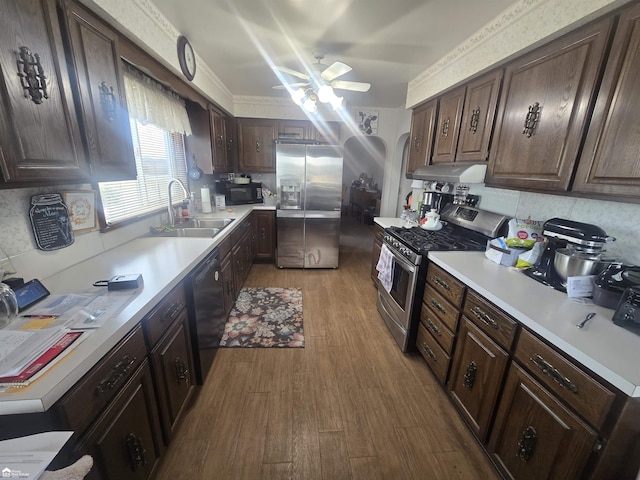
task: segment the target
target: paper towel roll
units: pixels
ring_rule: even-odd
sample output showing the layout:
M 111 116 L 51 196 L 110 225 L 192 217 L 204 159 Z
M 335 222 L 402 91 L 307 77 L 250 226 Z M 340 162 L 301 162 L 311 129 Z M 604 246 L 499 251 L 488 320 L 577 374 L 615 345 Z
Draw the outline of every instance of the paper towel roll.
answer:
M 212 212 L 212 208 L 210 195 L 210 191 L 208 187 L 204 187 L 202 188 L 201 189 L 201 194 L 202 212 L 205 213 L 210 213 Z

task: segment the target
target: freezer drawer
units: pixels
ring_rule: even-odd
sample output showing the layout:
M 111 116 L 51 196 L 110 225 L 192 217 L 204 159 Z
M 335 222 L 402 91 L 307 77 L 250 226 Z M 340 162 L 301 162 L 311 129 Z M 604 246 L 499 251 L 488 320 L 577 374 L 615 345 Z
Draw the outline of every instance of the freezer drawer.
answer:
M 279 268 L 304 268 L 304 230 L 305 220 L 303 214 L 295 216 L 282 216 L 278 215 L 276 219 L 277 227 L 277 236 L 276 263 Z
M 305 220 L 305 237 L 304 268 L 337 268 L 339 261 L 340 227 L 340 217 L 333 218 L 327 217 L 314 218 L 313 216 L 307 216 Z

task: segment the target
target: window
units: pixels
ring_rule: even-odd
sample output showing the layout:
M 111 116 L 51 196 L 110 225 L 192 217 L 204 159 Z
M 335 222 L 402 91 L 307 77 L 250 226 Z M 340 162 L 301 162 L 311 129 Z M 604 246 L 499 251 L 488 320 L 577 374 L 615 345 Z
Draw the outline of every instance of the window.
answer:
M 113 182 L 103 182 L 99 183 L 106 225 L 112 225 L 130 219 L 142 216 L 159 210 L 166 209 L 168 197 L 167 184 L 171 178 L 178 178 L 187 186 L 187 175 L 183 136 L 177 133 L 171 133 L 151 124 L 144 125 L 133 118 L 130 122 L 134 148 L 137 176 L 136 180 Z M 177 188 L 173 193 L 173 199 L 181 199 L 184 195 L 181 189 Z
M 174 93 L 127 63 L 123 63 L 124 71 L 124 82 L 127 98 L 137 175 L 136 180 L 112 182 L 100 182 L 99 187 L 106 225 L 110 226 L 128 220 L 166 209 L 168 198 L 167 186 L 171 178 L 177 178 L 187 185 L 187 171 L 183 137 L 183 133 L 191 134 L 188 117 L 183 100 Z M 176 186 L 171 196 L 178 200 L 183 198 L 183 190 Z

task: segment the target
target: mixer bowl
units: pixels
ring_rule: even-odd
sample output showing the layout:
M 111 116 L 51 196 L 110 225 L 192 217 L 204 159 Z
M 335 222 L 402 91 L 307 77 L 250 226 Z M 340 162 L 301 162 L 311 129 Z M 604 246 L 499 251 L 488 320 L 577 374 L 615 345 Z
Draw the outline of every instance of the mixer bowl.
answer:
M 569 276 L 599 275 L 606 267 L 610 265 L 613 261 L 601 259 L 599 255 L 585 254 L 566 248 L 560 248 L 556 250 L 554 260 L 554 268 L 559 277 L 565 282 Z

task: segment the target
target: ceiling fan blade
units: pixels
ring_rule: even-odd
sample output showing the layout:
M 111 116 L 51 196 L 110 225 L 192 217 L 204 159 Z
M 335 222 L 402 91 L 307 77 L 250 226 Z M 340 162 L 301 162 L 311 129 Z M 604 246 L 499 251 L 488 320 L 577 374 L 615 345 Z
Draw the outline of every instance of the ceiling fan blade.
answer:
M 296 87 L 301 87 L 310 85 L 310 83 L 308 82 L 302 82 L 298 83 L 291 83 L 287 85 L 291 88 Z M 285 89 L 288 87 L 287 86 L 283 85 L 278 85 L 271 87 L 274 89 Z
M 347 81 L 336 80 L 331 82 L 331 86 L 336 89 L 341 89 L 362 92 L 366 92 L 370 89 L 371 85 L 370 83 L 359 82 Z
M 329 82 L 347 73 L 353 69 L 349 66 L 341 62 L 334 62 L 334 63 L 321 72 L 321 78 L 326 81 Z
M 306 74 L 283 66 L 275 66 L 273 67 L 281 72 L 306 80 L 309 80 L 310 77 Z

